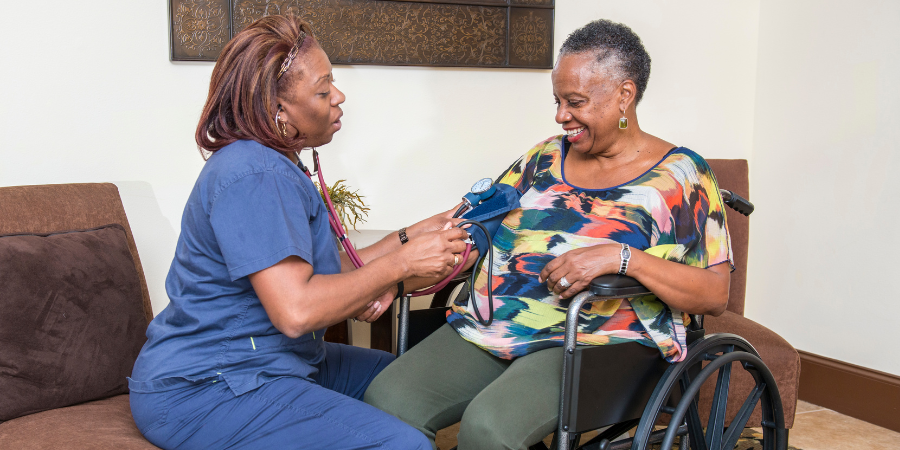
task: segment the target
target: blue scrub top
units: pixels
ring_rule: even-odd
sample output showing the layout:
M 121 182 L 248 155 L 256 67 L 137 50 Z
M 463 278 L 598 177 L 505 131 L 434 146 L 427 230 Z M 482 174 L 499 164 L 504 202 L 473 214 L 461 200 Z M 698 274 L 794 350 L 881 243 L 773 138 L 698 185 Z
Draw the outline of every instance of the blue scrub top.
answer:
M 316 274 L 340 273 L 339 253 L 329 225 L 327 211 L 313 183 L 284 155 L 253 141 L 238 141 L 214 153 L 206 163 L 192 191 L 184 211 L 175 256 L 166 280 L 166 289 L 171 302 L 149 325 L 146 342 L 136 362 L 128 387 L 135 392 L 155 392 L 213 379 L 225 381 L 235 395 L 241 395 L 277 378 L 288 377 L 311 378 L 317 371 L 316 365 L 324 359 L 323 329 L 292 339 L 279 332 L 269 319 L 247 276 L 271 266 L 291 255 L 296 255 L 312 265 Z

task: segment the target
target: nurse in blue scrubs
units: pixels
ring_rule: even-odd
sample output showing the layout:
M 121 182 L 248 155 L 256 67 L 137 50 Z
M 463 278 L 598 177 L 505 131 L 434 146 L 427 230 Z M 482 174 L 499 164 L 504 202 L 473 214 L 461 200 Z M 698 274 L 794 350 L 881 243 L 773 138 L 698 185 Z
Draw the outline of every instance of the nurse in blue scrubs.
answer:
M 463 248 L 464 231 L 449 226 L 449 212 L 427 219 L 358 252 L 367 265 L 357 270 L 335 244 L 326 208 L 310 179 L 298 168 L 296 150 L 327 144 L 341 127 L 343 93 L 335 87 L 329 58 L 317 43 L 308 24 L 293 16 L 269 16 L 250 25 L 227 43 L 213 71 L 209 94 L 196 134 L 197 144 L 208 157 L 185 207 L 175 255 L 165 285 L 171 302 L 149 325 L 146 342 L 129 379 L 132 412 L 138 428 L 149 441 L 165 449 L 285 448 L 289 449 L 431 449 L 425 436 L 396 418 L 360 401 L 370 382 L 394 357 L 389 353 L 323 342 L 326 326 L 351 318 L 372 322 L 380 316 L 398 294 L 398 282 L 403 281 L 408 290 L 430 284 L 449 273 Z

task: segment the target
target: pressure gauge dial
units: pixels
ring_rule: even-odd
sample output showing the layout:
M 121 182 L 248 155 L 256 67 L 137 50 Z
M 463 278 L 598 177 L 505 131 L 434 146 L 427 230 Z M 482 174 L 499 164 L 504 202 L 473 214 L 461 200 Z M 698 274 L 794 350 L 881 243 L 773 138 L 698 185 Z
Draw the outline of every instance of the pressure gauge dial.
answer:
M 491 188 L 493 184 L 493 180 L 490 178 L 484 178 L 474 183 L 471 189 L 471 193 L 476 194 L 481 194 L 487 192 Z
M 481 203 L 484 200 L 492 196 L 496 190 L 496 189 L 491 178 L 484 178 L 474 183 L 469 193 L 467 193 L 462 199 L 467 203 L 469 207 L 474 207 Z

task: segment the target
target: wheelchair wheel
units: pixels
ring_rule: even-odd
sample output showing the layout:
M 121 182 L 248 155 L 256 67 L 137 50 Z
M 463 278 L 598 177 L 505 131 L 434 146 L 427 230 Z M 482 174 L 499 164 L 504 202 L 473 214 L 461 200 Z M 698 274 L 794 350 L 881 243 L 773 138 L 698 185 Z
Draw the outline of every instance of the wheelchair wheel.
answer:
M 676 437 L 680 437 L 679 447 L 683 449 L 708 450 L 733 450 L 757 404 L 761 405 L 763 438 L 762 449 L 767 450 L 787 450 L 787 431 L 784 426 L 782 402 L 774 378 L 753 347 L 744 339 L 735 335 L 722 333 L 707 336 L 698 340 L 689 347 L 687 359 L 668 368 L 659 383 L 645 408 L 630 445 L 630 449 L 643 449 L 656 448 L 667 450 L 671 449 Z M 729 395 L 729 387 L 734 363 L 739 363 L 736 368 L 745 370 L 755 380 L 755 386 L 745 397 L 734 418 L 729 426 L 725 427 Z M 701 388 L 707 381 L 716 383 L 711 408 L 705 428 L 698 408 L 698 400 Z M 667 418 L 670 426 L 662 430 L 655 430 L 660 418 Z M 610 445 L 598 447 L 613 449 L 622 446 L 618 441 Z M 652 446 L 661 440 L 660 447 Z

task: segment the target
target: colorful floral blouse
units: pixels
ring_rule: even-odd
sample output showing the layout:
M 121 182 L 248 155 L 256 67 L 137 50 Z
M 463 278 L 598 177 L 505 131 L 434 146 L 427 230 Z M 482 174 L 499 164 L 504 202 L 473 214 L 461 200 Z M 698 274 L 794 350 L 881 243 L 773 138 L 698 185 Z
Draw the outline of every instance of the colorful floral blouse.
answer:
M 564 155 L 562 135 L 540 143 L 512 165 L 498 180 L 523 192 L 521 206 L 508 214 L 493 238 L 494 263 L 491 271 L 494 300 L 494 322 L 485 328 L 473 316 L 473 304 L 478 306 L 482 317 L 487 317 L 486 262 L 475 280 L 476 302 L 453 306 L 447 320 L 463 338 L 501 358 L 511 359 L 550 347 L 563 345 L 566 308 L 572 299 L 561 299 L 538 280 L 538 274 L 548 262 L 572 249 L 608 243 L 627 243 L 633 248 L 670 260 L 702 268 L 733 261 L 729 235 L 717 182 L 705 160 L 691 150 L 681 147 L 672 150 L 652 168 L 632 181 L 606 189 L 583 189 L 567 184 L 562 170 Z M 679 362 L 686 356 L 685 325 L 689 319 L 686 314 L 670 308 L 652 295 L 595 302 L 580 313 L 578 340 L 579 345 L 604 345 L 635 341 L 658 349 L 668 362 Z

